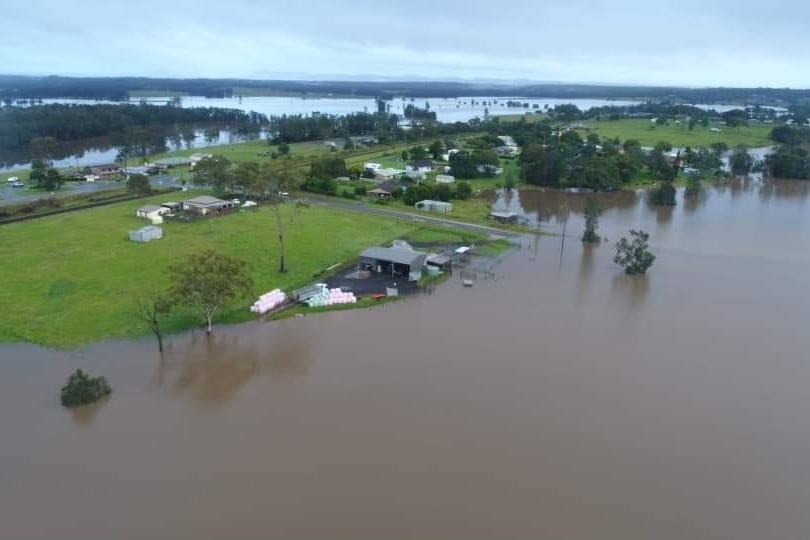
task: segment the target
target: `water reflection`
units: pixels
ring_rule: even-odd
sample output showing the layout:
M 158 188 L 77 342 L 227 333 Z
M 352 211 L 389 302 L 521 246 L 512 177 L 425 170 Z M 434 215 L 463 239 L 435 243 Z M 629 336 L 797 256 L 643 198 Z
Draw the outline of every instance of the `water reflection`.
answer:
M 287 336 L 282 340 L 262 339 L 259 332 L 252 335 L 232 334 L 223 332 L 210 336 L 199 334 L 193 336 L 185 343 L 170 345 L 159 360 L 154 380 L 157 387 L 167 387 L 179 395 L 189 396 L 196 401 L 211 404 L 220 404 L 230 400 L 255 377 L 263 374 L 272 377 L 302 377 L 309 373 L 310 359 L 306 340 L 296 338 L 294 334 Z
M 622 273 L 617 275 L 612 279 L 611 286 L 611 290 L 614 297 L 625 300 L 631 307 L 636 308 L 642 305 L 647 297 L 650 286 L 650 278 L 647 274 L 641 275 L 630 275 Z
M 684 209 L 687 214 L 692 214 L 709 199 L 711 191 L 707 187 L 703 186 L 697 192 L 689 195 L 684 194 L 683 199 L 683 203 Z
M 71 417 L 75 424 L 81 427 L 89 427 L 94 421 L 100 409 L 101 409 L 108 403 L 111 398 L 110 396 L 106 396 L 96 402 L 88 405 L 71 409 L 70 412 Z
M 481 195 L 491 203 L 493 210 L 515 212 L 527 219 L 532 224 L 561 224 L 569 213 L 579 216 L 583 215 L 589 198 L 596 198 L 603 212 L 614 210 L 626 210 L 636 206 L 640 196 L 640 192 L 630 191 L 620 191 L 609 193 L 571 192 L 547 189 L 532 189 L 510 190 L 499 189 L 486 191 Z
M 757 185 L 760 200 L 766 201 L 772 198 L 781 199 L 794 199 L 805 200 L 810 194 L 810 181 L 796 180 L 785 180 L 765 179 Z

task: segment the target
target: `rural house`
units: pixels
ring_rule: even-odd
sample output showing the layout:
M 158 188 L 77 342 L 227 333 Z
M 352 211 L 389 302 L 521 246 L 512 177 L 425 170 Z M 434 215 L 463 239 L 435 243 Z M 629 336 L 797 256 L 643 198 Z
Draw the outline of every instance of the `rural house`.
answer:
M 367 191 L 367 196 L 374 198 L 391 198 L 394 192 L 399 186 L 398 184 L 392 181 L 388 181 L 381 184 L 375 188 Z
M 89 168 L 89 173 L 101 179 L 111 178 L 120 174 L 120 168 L 115 164 L 102 164 L 100 165 L 94 165 Z
M 425 173 L 435 171 L 436 169 L 436 162 L 432 160 L 417 160 L 412 162 L 407 166 L 406 171 L 409 172 Z
M 374 179 L 382 181 L 389 181 L 399 177 L 405 174 L 405 171 L 399 169 L 389 168 L 381 169 L 374 170 Z
M 170 209 L 164 206 L 152 205 L 146 205 L 141 207 L 136 210 L 136 217 L 146 218 L 152 220 L 166 214 L 170 213 L 172 211 Z

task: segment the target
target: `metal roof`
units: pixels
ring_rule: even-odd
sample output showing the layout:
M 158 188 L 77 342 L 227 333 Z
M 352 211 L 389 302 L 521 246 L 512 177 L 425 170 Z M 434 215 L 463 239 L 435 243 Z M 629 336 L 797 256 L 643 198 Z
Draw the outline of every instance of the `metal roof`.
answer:
M 184 201 L 184 202 L 188 204 L 201 205 L 208 206 L 213 205 L 224 204 L 228 204 L 227 201 L 222 200 L 211 196 L 203 195 Z
M 407 265 L 413 268 L 421 268 L 424 264 L 427 254 L 426 253 L 399 248 L 377 247 L 372 247 L 365 250 L 360 256 L 364 258 L 379 260 L 400 264 Z
M 162 206 L 154 205 L 146 205 L 139 208 L 137 212 L 150 213 L 164 209 Z
M 432 254 L 427 257 L 427 262 L 432 263 L 436 265 L 443 266 L 451 262 L 452 262 L 452 258 L 445 255 L 437 254 Z

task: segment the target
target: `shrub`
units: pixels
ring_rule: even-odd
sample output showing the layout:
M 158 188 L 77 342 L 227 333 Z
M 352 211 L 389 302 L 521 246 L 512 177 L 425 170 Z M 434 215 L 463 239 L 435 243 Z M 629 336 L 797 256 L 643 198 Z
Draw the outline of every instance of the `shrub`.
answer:
M 112 390 L 104 377 L 92 377 L 81 369 L 77 369 L 69 378 L 66 384 L 61 390 L 61 402 L 64 407 L 72 408 L 92 403 L 110 394 Z

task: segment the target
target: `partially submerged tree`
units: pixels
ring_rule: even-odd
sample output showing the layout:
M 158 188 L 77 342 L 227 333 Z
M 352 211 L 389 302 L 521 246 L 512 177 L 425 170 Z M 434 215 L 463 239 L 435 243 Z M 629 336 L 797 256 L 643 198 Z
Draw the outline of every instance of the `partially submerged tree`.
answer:
M 656 189 L 651 192 L 651 204 L 659 206 L 676 206 L 676 189 L 671 181 L 665 181 Z
M 585 214 L 585 230 L 583 234 L 582 241 L 588 243 L 597 243 L 601 242 L 601 239 L 597 233 L 598 225 L 598 220 L 601 210 L 598 203 L 595 198 L 588 198 Z
M 633 240 L 628 242 L 628 239 L 623 237 L 616 245 L 616 254 L 613 261 L 624 268 L 626 274 L 644 274 L 652 265 L 656 257 L 648 249 L 649 234 L 640 230 L 636 231 L 631 229 L 630 234 Z
M 747 147 L 741 145 L 736 148 L 729 158 L 729 163 L 732 174 L 742 176 L 750 173 L 754 165 L 754 159 L 748 152 Z
M 234 301 L 249 294 L 253 287 L 253 281 L 250 275 L 245 261 L 210 249 L 191 255 L 181 262 L 171 266 L 170 271 L 172 275 L 171 298 L 176 304 L 189 307 L 206 325 L 206 333 L 211 335 L 214 316 Z
M 90 404 L 108 395 L 112 392 L 111 388 L 107 381 L 104 377 L 92 377 L 81 369 L 77 369 L 69 378 L 66 384 L 61 389 L 60 397 L 61 403 L 64 407 L 72 408 Z
M 701 186 L 701 176 L 698 174 L 692 174 L 688 177 L 684 195 L 687 197 L 692 197 L 696 195 L 700 192 Z
M 159 352 L 163 353 L 163 335 L 162 320 L 171 310 L 172 304 L 168 294 L 156 294 L 146 298 L 139 298 L 137 304 L 137 315 L 149 328 L 157 340 Z

